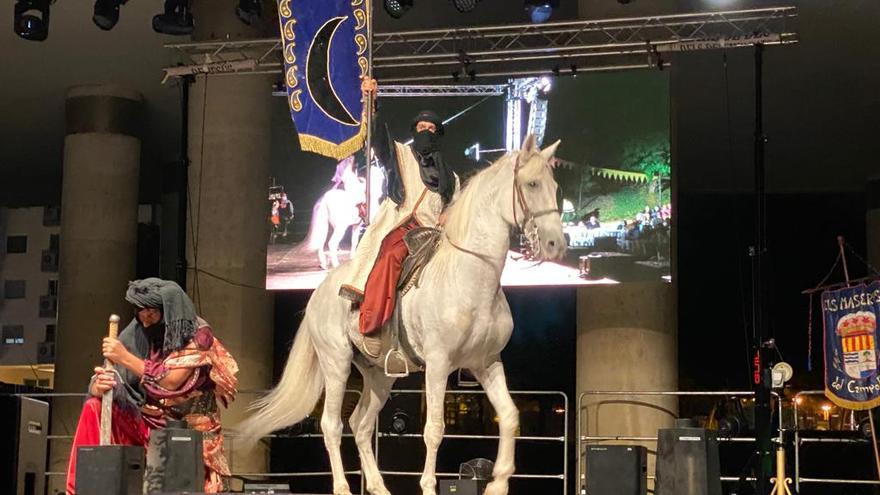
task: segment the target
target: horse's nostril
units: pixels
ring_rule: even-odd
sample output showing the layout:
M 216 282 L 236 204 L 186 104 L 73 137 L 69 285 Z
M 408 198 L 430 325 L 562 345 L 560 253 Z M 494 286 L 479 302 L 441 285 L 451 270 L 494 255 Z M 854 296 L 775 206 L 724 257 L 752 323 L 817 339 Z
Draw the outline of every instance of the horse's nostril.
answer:
M 554 247 L 556 246 L 556 242 L 552 240 L 548 242 L 548 243 L 550 247 Z

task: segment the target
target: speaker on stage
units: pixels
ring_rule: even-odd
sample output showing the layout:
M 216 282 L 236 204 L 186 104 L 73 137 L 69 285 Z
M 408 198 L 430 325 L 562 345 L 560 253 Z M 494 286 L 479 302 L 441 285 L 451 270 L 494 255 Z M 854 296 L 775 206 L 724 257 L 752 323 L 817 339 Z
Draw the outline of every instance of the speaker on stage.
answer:
M 45 471 L 47 447 L 48 413 L 48 403 L 30 398 L 11 395 L 0 396 L 0 416 L 13 421 L 0 429 L 0 493 L 14 495 L 42 495 L 45 490 Z
M 453 480 L 439 480 L 439 491 L 440 495 L 482 495 L 488 483 L 488 480 L 460 479 Z
M 586 472 L 585 495 L 645 495 L 647 491 L 647 449 L 642 446 L 620 445 L 593 445 L 586 448 L 585 455 Z
M 692 495 L 721 495 L 720 466 L 717 436 L 715 431 L 688 426 L 658 430 L 658 452 L 657 457 L 655 495 L 679 495 L 685 493 Z
M 144 450 L 143 446 L 119 445 L 105 445 L 101 446 L 87 446 L 79 447 L 77 455 L 76 472 L 76 495 L 125 495 L 142 493 L 143 487 L 144 459 Z
M 190 428 L 186 422 L 181 420 L 169 420 L 165 428 L 154 430 L 151 434 L 147 457 L 144 491 L 147 494 L 177 492 L 199 492 L 204 490 L 205 477 L 203 453 L 203 440 L 202 433 Z

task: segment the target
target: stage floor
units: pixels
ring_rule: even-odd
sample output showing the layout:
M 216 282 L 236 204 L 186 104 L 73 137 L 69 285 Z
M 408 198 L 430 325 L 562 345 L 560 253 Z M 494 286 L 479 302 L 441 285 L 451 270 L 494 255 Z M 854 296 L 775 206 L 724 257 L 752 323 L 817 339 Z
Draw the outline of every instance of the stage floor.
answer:
M 285 244 L 275 244 L 268 247 L 266 289 L 271 290 L 295 290 L 314 289 L 326 277 L 327 271 L 320 269 L 317 254 L 304 252 L 291 245 Z M 510 251 L 501 277 L 502 286 L 516 287 L 565 286 L 576 286 L 610 284 L 617 284 L 616 280 L 608 278 L 589 280 L 579 277 L 578 269 L 552 262 L 538 263 L 522 259 L 518 253 Z M 344 262 L 349 259 L 349 251 L 340 249 L 339 254 L 340 261 Z

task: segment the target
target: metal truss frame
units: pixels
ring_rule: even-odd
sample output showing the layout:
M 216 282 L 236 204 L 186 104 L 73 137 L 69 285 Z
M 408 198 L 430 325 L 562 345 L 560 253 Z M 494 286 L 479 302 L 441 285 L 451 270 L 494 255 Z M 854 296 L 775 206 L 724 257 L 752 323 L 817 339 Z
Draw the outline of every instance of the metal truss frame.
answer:
M 378 33 L 373 34 L 373 72 L 378 80 L 393 83 L 456 82 L 469 79 L 490 80 L 534 75 L 573 74 L 578 72 L 627 70 L 664 66 L 666 52 L 730 48 L 758 44 L 783 44 L 797 42 L 797 35 L 786 25 L 798 15 L 795 6 L 597 20 L 578 20 L 547 23 L 484 26 Z M 188 73 L 280 74 L 282 66 L 279 39 L 199 42 L 165 45 L 181 54 L 183 66 L 165 70 L 172 76 Z M 230 62 L 256 61 L 248 68 Z M 236 67 L 226 72 L 224 67 Z

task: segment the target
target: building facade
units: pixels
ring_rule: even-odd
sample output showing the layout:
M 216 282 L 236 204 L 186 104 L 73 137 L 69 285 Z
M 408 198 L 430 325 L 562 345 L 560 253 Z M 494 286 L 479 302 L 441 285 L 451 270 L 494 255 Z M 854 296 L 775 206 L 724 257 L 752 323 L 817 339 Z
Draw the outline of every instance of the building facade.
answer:
M 52 386 L 55 334 L 57 318 L 58 270 L 60 232 L 60 207 L 42 207 L 0 208 L 0 326 L 2 333 L 0 340 L 0 381 L 48 387 Z

